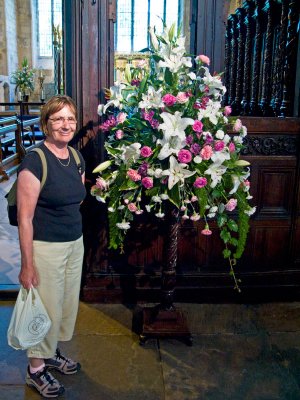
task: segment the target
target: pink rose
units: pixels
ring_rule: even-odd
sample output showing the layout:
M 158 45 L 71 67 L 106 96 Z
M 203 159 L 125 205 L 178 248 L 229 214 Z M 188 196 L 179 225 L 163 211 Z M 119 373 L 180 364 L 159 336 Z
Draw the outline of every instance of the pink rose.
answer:
M 129 203 L 128 206 L 129 211 L 134 212 L 138 211 L 137 210 L 137 206 L 133 203 Z
M 142 182 L 142 185 L 147 189 L 151 189 L 153 186 L 153 179 L 150 177 L 144 177 L 141 182 Z
M 195 58 L 197 59 L 195 60 L 200 61 L 205 64 L 210 65 L 210 61 L 209 57 L 208 57 L 204 55 L 200 55 Z
M 100 190 L 104 190 L 108 187 L 108 183 L 102 178 L 100 177 L 96 179 L 96 187 L 100 189 Z
M 130 180 L 134 181 L 138 181 L 141 180 L 141 176 L 136 170 L 130 169 L 127 172 L 127 176 L 128 176 Z
M 232 211 L 236 208 L 237 204 L 237 200 L 232 198 L 227 202 L 227 205 L 226 203 L 225 207 L 227 211 Z
M 192 129 L 196 132 L 202 132 L 203 127 L 203 123 L 201 121 L 197 120 L 195 120 L 193 124 L 193 125 Z
M 176 97 L 171 94 L 167 94 L 162 97 L 162 101 L 168 106 L 173 106 L 176 102 Z
M 197 177 L 193 185 L 194 187 L 199 188 L 203 188 L 207 183 L 207 179 L 204 177 Z
M 188 101 L 190 96 L 189 95 L 187 92 L 179 92 L 176 97 L 176 98 L 178 102 L 178 103 L 183 104 L 187 102 Z
M 143 146 L 140 151 L 141 156 L 144 157 L 150 157 L 153 153 L 152 149 L 148 146 Z
M 117 116 L 116 121 L 117 119 L 117 123 L 122 123 L 126 120 L 127 114 L 123 112 L 120 112 Z
M 118 129 L 115 134 L 116 139 L 121 140 L 123 138 L 124 134 L 123 130 L 119 129 Z
M 189 150 L 181 149 L 178 154 L 178 159 L 180 162 L 181 163 L 189 163 L 192 159 L 192 155 L 190 151 Z
M 224 110 L 224 114 L 225 116 L 229 116 L 231 114 L 232 110 L 231 106 L 225 106 Z
M 242 123 L 240 119 L 237 119 L 233 127 L 233 129 L 235 132 L 239 132 L 240 131 L 242 127 Z
M 231 142 L 228 147 L 229 148 L 229 152 L 231 153 L 235 151 L 235 144 L 232 142 Z
M 205 160 L 209 160 L 211 157 L 213 153 L 212 147 L 209 145 L 205 145 L 200 152 L 201 157 Z
M 225 145 L 225 143 L 221 140 L 217 141 L 216 141 L 214 145 L 214 149 L 217 151 L 222 151 L 224 149 Z

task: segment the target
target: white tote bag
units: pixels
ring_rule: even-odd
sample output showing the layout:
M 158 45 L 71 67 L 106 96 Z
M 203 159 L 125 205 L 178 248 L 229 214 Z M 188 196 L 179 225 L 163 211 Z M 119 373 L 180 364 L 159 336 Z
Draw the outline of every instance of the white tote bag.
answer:
M 38 293 L 37 289 L 33 288 L 27 289 L 21 287 L 15 305 L 7 333 L 8 344 L 15 349 L 21 349 L 23 350 L 33 346 L 41 342 L 49 330 L 51 325 L 51 321 L 43 304 Z

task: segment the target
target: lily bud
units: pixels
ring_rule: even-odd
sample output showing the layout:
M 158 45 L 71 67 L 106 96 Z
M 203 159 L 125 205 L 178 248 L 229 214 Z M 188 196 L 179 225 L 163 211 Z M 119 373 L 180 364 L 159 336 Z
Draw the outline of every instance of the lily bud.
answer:
M 130 66 L 129 64 L 126 64 L 125 69 L 125 78 L 129 84 L 132 80 L 132 76 Z
M 155 34 L 153 27 L 149 27 L 149 31 L 151 44 L 154 50 L 157 51 L 159 47 L 159 43 Z
M 235 162 L 236 167 L 237 166 L 249 166 L 250 164 L 248 161 L 244 160 L 240 160 L 242 159 L 238 160 Z
M 111 161 L 109 160 L 104 162 L 103 162 L 98 165 L 92 172 L 95 173 L 101 172 L 108 168 L 111 164 Z

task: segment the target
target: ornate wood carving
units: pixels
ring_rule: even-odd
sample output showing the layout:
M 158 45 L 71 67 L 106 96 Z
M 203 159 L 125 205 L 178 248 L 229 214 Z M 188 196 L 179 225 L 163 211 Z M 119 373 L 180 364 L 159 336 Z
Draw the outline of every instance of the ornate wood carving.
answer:
M 242 110 L 241 113 L 243 115 L 248 115 L 250 111 L 250 91 L 251 87 L 250 82 L 251 78 L 252 52 L 253 23 L 253 17 L 252 19 L 253 9 L 253 2 L 248 0 L 245 4 L 245 13 L 244 24 L 246 28 L 245 51 L 244 65 L 243 88 Z
M 230 69 L 231 49 L 231 23 L 232 19 L 229 17 L 227 22 L 225 38 L 225 62 L 224 79 L 224 83 L 225 87 L 229 89 L 230 87 Z M 223 98 L 223 104 L 224 106 L 228 104 L 229 98 L 229 90 L 227 90 Z
M 276 45 L 275 68 L 274 73 L 273 94 L 271 102 L 272 107 L 274 111 L 275 116 L 278 116 L 280 112 L 280 107 L 282 96 L 283 69 L 284 64 L 285 52 L 285 48 L 287 35 L 288 15 L 288 6 L 289 0 L 282 0 L 280 24 L 281 27 L 277 47 Z
M 225 71 L 230 71 L 230 82 L 226 81 L 229 92 L 226 98 L 232 106 L 234 115 L 287 116 L 297 115 L 300 111 L 293 108 L 295 93 L 296 76 L 297 54 L 298 33 L 297 28 L 300 3 L 295 0 L 244 0 L 242 6 L 228 19 L 227 32 L 227 39 L 230 35 L 230 57 L 226 57 L 226 64 Z M 241 21 L 241 13 L 246 16 Z M 241 108 L 239 104 L 242 95 Z M 243 83 L 239 80 L 243 76 Z
M 237 54 L 237 64 L 236 81 L 236 85 L 235 98 L 232 104 L 231 103 L 232 109 L 232 115 L 239 115 L 241 111 L 241 103 L 243 87 L 244 64 L 245 46 L 245 37 L 244 18 L 245 11 L 243 8 L 239 8 L 235 11 L 238 19 L 237 26 L 238 37 L 237 44 L 238 49 Z
M 261 0 L 256 0 L 255 3 L 256 8 L 254 17 L 255 21 L 255 41 L 254 60 L 253 64 L 252 87 L 252 97 L 250 105 L 250 115 L 259 115 L 258 105 L 259 87 L 261 69 L 261 61 L 262 39 L 262 29 L 261 25 L 262 13 L 262 4 Z
M 273 137 L 262 137 L 258 136 L 248 135 L 244 143 L 245 147 L 242 152 L 243 155 L 263 155 L 268 156 L 296 155 L 297 151 L 297 147 L 298 139 L 296 136 L 287 136 L 285 135 Z
M 269 108 L 272 76 L 272 61 L 273 39 L 273 3 L 271 0 L 267 0 L 265 6 L 266 11 L 267 9 L 267 28 L 265 40 L 265 47 L 263 64 L 262 81 L 262 94 L 260 104 L 261 111 L 263 116 L 271 116 L 272 114 Z
M 229 101 L 230 106 L 233 102 L 235 97 L 236 89 L 237 66 L 238 45 L 237 40 L 238 33 L 237 28 L 237 16 L 233 14 L 233 15 L 230 16 L 231 20 L 231 49 L 230 54 L 231 52 L 230 73 L 230 79 L 229 100 Z
M 299 15 L 299 2 L 296 0 L 289 2 L 288 26 L 286 48 L 286 52 L 284 65 L 283 84 L 283 97 L 280 109 L 280 116 L 284 117 L 292 115 L 292 111 L 294 94 L 294 86 L 295 78 L 294 78 L 297 59 L 297 49 L 298 39 L 297 30 Z

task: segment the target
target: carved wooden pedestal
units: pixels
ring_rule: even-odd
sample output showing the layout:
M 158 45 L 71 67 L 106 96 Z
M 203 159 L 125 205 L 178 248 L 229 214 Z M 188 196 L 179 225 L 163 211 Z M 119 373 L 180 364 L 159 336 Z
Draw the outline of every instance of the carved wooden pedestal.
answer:
M 144 308 L 143 313 L 143 321 L 142 332 L 140 335 L 140 344 L 143 345 L 150 338 L 175 338 L 183 341 L 189 345 L 192 346 L 192 337 L 190 332 L 188 328 L 186 319 L 182 311 L 177 309 L 167 310 L 161 309 L 159 304 L 159 306 Z
M 179 219 L 179 212 L 176 207 L 170 206 L 166 213 L 167 228 L 165 236 L 165 246 L 163 267 L 162 274 L 162 284 L 161 288 L 162 296 L 161 303 L 154 307 L 143 308 L 143 317 L 142 330 L 140 336 L 140 344 L 143 345 L 150 338 L 163 338 L 170 337 L 184 340 L 188 345 L 192 345 L 192 337 L 187 325 L 186 319 L 182 311 L 176 309 L 173 304 L 174 296 L 174 292 L 176 284 L 176 270 L 178 241 Z

